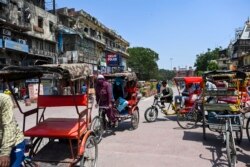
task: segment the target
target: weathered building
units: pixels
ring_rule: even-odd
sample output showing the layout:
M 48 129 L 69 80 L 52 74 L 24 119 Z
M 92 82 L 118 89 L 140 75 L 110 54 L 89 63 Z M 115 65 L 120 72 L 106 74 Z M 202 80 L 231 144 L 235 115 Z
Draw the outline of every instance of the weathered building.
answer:
M 0 50 L 0 64 L 9 65 L 30 65 L 37 64 L 40 62 L 52 63 L 55 62 L 56 56 L 56 48 L 55 27 L 57 24 L 57 17 L 54 15 L 44 10 L 45 6 L 44 0 L 37 1 L 25 0 L 0 0 Z
M 228 70 L 231 63 L 229 54 L 228 53 L 228 49 L 224 49 L 220 51 L 219 52 L 219 57 L 216 61 L 218 65 L 218 68 L 221 70 Z
M 176 75 L 175 77 L 183 77 L 194 76 L 194 71 L 192 67 L 186 68 L 188 67 L 180 68 L 179 66 L 178 70 L 175 66 L 174 69 L 173 69 Z
M 76 12 L 74 9 L 62 8 L 57 10 L 57 14 L 60 22 L 59 27 L 59 34 L 58 38 L 60 55 L 59 56 L 59 62 L 64 63 L 78 62 L 79 63 L 83 62 L 85 63 L 92 64 L 94 71 L 98 69 L 104 72 L 109 72 L 117 70 L 123 70 L 127 68 L 126 64 L 126 60 L 128 57 L 127 48 L 129 47 L 129 43 L 120 36 L 110 29 L 105 26 L 101 23 L 94 17 L 90 15 L 82 10 Z
M 245 24 L 243 29 L 240 29 L 236 30 L 236 36 L 235 40 L 233 44 L 233 50 L 231 58 L 233 63 L 233 65 L 235 65 L 239 68 L 243 66 L 250 65 L 250 22 L 248 19 Z

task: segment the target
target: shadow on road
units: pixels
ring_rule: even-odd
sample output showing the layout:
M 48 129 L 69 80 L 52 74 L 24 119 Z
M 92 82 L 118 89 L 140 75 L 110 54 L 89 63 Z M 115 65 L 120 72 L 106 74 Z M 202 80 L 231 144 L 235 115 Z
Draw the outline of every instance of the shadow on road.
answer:
M 202 142 L 203 145 L 211 152 L 212 156 L 208 156 L 201 154 L 198 156 L 202 159 L 210 161 L 212 167 L 219 167 L 226 166 L 228 165 L 226 152 L 225 145 L 222 140 L 222 139 L 219 138 L 219 135 L 211 134 L 213 133 L 208 133 L 205 141 L 203 138 L 202 132 L 196 132 L 188 131 L 184 131 L 183 140 L 187 140 L 191 141 Z M 248 140 L 247 139 L 243 139 L 240 145 L 236 145 L 237 151 L 237 160 L 244 163 L 250 163 L 250 155 L 244 153 L 250 150 L 250 144 Z
M 131 122 L 130 121 L 126 121 L 124 122 L 120 122 L 117 128 L 110 128 L 107 130 L 106 131 L 103 135 L 103 138 L 107 138 L 105 137 L 116 135 L 116 132 L 122 132 L 127 130 L 129 131 L 133 130 L 131 126 Z

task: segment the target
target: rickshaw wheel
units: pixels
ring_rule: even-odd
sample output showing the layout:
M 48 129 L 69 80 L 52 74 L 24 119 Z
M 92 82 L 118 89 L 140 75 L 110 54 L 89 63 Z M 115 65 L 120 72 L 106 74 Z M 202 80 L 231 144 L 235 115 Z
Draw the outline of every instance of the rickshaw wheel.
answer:
M 184 129 L 190 129 L 195 128 L 198 121 L 198 116 L 196 111 L 193 111 L 183 112 L 183 110 L 178 110 L 177 113 L 177 122 L 180 127 Z
M 229 163 L 229 167 L 235 167 L 236 165 L 237 159 L 236 154 L 236 150 L 234 140 L 232 134 L 233 133 L 231 133 L 227 131 L 226 134 L 226 148 L 228 163 Z
M 240 144 L 242 140 L 243 132 L 242 128 L 240 126 L 240 131 L 235 131 L 236 139 L 237 144 Z
M 96 143 L 99 144 L 101 142 L 103 133 L 104 133 L 104 124 L 100 117 L 98 116 L 97 116 L 93 118 L 91 125 L 91 130 L 94 132 L 95 136 Z
M 87 139 L 86 143 L 85 144 L 84 154 L 83 155 L 80 161 L 80 167 L 95 167 L 97 166 L 98 152 L 98 148 L 97 144 L 95 140 L 95 137 L 92 135 L 90 135 Z
M 158 116 L 158 109 L 155 107 L 152 106 L 147 109 L 146 110 L 144 114 L 145 120 L 148 122 L 152 122 L 156 121 L 156 120 Z
M 131 119 L 131 123 L 132 129 L 137 129 L 139 124 L 139 111 L 140 110 L 136 109 L 132 112 Z
M 246 127 L 246 131 L 249 142 L 250 142 L 250 118 L 247 119 Z

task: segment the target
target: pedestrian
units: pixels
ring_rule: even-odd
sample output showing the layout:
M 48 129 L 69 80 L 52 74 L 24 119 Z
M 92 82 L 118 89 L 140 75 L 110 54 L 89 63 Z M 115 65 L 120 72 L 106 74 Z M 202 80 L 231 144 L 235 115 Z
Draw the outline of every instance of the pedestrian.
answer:
M 159 94 L 161 89 L 161 85 L 160 81 L 158 82 L 157 82 L 156 86 L 157 94 Z
M 19 98 L 19 90 L 17 86 L 15 86 L 14 89 L 14 94 L 17 99 Z
M 103 75 L 98 75 L 97 80 L 97 84 L 95 89 L 96 99 L 96 107 L 101 106 L 108 106 L 108 110 L 107 108 L 106 112 L 110 122 L 111 126 L 113 126 L 117 127 L 118 125 L 118 120 L 116 119 L 115 114 L 112 109 L 112 102 L 113 98 L 112 87 L 110 83 L 106 81 Z
M 81 88 L 81 94 L 86 94 L 87 92 L 87 87 L 85 83 L 84 82 Z
M 14 117 L 13 110 L 13 103 L 10 96 L 2 93 L 0 93 L 0 167 L 20 167 L 22 162 L 24 158 L 25 143 L 23 134 L 16 121 Z
M 23 100 L 26 95 L 26 93 L 27 91 L 25 86 L 23 86 L 20 90 L 21 97 Z

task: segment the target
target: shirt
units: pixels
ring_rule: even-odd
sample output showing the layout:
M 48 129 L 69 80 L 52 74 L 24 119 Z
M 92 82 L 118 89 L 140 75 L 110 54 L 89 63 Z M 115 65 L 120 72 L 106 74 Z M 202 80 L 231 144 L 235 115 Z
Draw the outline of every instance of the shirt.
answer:
M 209 81 L 208 82 L 207 80 L 206 85 L 207 90 L 217 90 L 217 89 L 216 85 Z
M 13 147 L 20 143 L 24 140 L 24 138 L 23 134 L 16 121 L 14 118 L 13 109 L 13 103 L 10 96 L 1 93 L 0 96 L 0 156 L 9 156 Z

